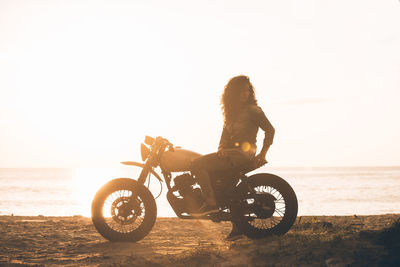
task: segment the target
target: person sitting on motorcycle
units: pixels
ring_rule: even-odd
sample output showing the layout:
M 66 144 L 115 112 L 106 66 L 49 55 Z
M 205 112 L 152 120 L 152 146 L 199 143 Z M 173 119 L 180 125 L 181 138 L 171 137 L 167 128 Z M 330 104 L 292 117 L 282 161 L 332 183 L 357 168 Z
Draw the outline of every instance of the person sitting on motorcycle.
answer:
M 266 163 L 266 155 L 273 141 L 275 130 L 267 118 L 262 110 L 257 104 L 253 85 L 247 76 L 242 75 L 231 78 L 225 86 L 221 99 L 222 110 L 224 119 L 224 124 L 217 152 L 205 155 L 198 158 L 193 161 L 191 170 L 199 182 L 205 202 L 198 212 L 192 215 L 201 216 L 218 212 L 219 210 L 217 206 L 209 174 L 216 171 L 226 171 L 249 163 L 255 160 L 256 166 L 261 166 Z M 257 150 L 256 143 L 257 132 L 260 127 L 265 133 L 263 146 L 259 154 L 255 155 Z M 237 228 L 233 222 L 232 231 L 227 238 L 240 235 Z

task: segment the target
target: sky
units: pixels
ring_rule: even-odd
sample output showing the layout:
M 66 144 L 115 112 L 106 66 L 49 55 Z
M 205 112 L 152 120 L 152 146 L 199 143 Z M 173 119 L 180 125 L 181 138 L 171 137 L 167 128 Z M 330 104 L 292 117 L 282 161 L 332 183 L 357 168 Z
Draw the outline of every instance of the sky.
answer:
M 126 160 L 140 160 L 139 147 L 145 135 L 163 136 L 176 145 L 204 154 L 217 150 L 223 121 L 219 102 L 224 86 L 231 77 L 242 74 L 249 76 L 255 88 L 258 102 L 277 131 L 267 158 L 271 166 L 357 166 L 400 165 L 400 104 L 400 1 L 394 0 L 216 1 L 124 1 L 58 0 L 10 1 L 0 0 L 0 168 L 31 167 L 94 167 L 112 166 Z M 257 142 L 261 145 L 263 136 L 260 132 Z

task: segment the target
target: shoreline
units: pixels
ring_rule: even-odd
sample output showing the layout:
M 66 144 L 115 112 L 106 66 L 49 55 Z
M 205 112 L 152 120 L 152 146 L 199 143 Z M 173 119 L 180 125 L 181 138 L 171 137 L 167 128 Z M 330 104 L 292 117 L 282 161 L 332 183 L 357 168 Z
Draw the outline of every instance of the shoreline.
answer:
M 35 215 L 21 215 L 15 214 L 11 213 L 13 214 L 0 214 L 0 221 L 2 217 L 3 218 L 11 217 L 20 218 L 26 217 L 27 218 L 38 218 L 36 217 L 45 218 L 80 218 L 91 219 L 91 216 L 87 216 L 78 214 L 72 215 L 41 215 L 43 214 Z M 357 216 L 355 217 L 377 216 L 387 216 L 396 215 L 400 217 L 400 211 L 399 213 L 395 212 L 386 212 L 388 213 L 368 214 L 357 214 L 359 213 L 349 214 L 330 215 L 325 214 L 299 215 L 297 216 L 297 220 L 301 217 L 350 217 Z M 163 216 L 157 216 L 157 220 L 161 218 L 164 219 L 180 219 L 176 216 L 171 217 Z
M 381 264 L 383 260 L 388 259 L 388 247 L 376 242 L 378 235 L 400 220 L 400 214 L 386 214 L 384 215 L 322 216 L 299 216 L 291 230 L 283 236 L 273 236 L 257 240 L 245 238 L 233 242 L 224 241 L 224 237 L 229 233 L 231 224 L 227 222 L 215 223 L 205 220 L 183 220 L 176 218 L 164 217 L 158 218 L 152 231 L 142 240 L 136 243 L 112 243 L 104 239 L 93 226 L 90 218 L 78 215 L 72 216 L 20 216 L 0 215 L 0 265 L 32 265 L 103 266 L 118 265 L 127 266 L 131 265 L 146 266 L 185 266 L 189 264 L 200 265 L 231 266 L 256 266 L 270 264 L 281 266 L 290 265 L 331 266 Z

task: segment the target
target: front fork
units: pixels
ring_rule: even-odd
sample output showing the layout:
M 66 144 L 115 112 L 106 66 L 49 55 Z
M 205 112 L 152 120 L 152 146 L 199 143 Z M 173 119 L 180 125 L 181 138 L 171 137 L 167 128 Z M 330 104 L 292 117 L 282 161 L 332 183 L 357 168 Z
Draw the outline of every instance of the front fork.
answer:
M 146 163 L 142 170 L 138 179 L 138 182 L 143 185 L 144 185 L 145 181 L 146 183 L 146 177 L 147 179 L 148 175 L 152 168 L 151 168 L 150 164 Z
M 143 167 L 138 179 L 138 183 L 142 184 L 143 186 L 146 181 L 146 177 L 147 178 L 149 174 L 152 169 L 150 164 L 148 163 L 146 163 Z M 132 191 L 132 195 L 130 197 L 128 204 L 130 209 L 135 211 L 135 213 L 139 212 L 135 210 L 138 207 L 137 205 L 138 197 L 137 193 L 133 192 Z M 138 190 L 139 188 L 135 189 Z M 140 205 L 139 206 L 140 208 Z

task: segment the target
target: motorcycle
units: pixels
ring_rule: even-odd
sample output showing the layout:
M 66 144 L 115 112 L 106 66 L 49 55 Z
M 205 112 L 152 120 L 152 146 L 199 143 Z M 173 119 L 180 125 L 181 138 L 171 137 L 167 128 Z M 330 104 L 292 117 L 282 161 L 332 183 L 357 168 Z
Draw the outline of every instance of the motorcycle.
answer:
M 191 162 L 202 155 L 174 146 L 166 139 L 161 137 L 153 138 L 146 135 L 145 142 L 141 144 L 141 156 L 144 163 L 128 161 L 120 163 L 143 168 L 137 180 L 129 178 L 117 178 L 108 182 L 98 190 L 93 200 L 91 209 L 92 221 L 96 229 L 102 236 L 110 241 L 118 241 L 135 242 L 144 238 L 151 230 L 155 223 L 157 215 L 157 208 L 155 199 L 149 189 L 145 186 L 146 182 L 153 175 L 161 184 L 165 181 L 168 191 L 166 195 L 169 203 L 178 218 L 185 219 L 206 219 L 216 222 L 231 221 L 248 237 L 254 239 L 272 235 L 283 235 L 289 230 L 296 220 L 298 208 L 297 197 L 291 186 L 283 179 L 273 174 L 260 173 L 247 176 L 246 174 L 260 167 L 253 162 L 230 171 L 210 173 L 219 212 L 201 216 L 194 215 L 205 202 L 195 176 L 190 172 Z M 163 178 L 155 171 L 155 167 L 160 167 Z

